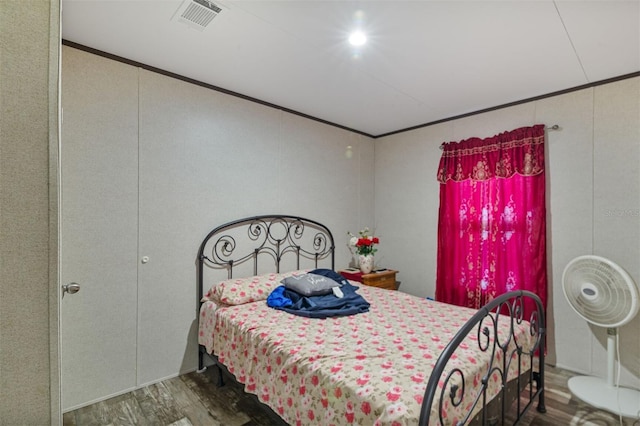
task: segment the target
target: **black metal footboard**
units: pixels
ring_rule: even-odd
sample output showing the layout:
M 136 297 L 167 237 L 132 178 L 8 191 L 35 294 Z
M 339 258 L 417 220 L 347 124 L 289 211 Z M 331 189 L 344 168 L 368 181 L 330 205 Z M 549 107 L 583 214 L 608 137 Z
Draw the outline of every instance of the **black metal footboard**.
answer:
M 530 407 L 537 400 L 537 411 L 546 412 L 544 396 L 545 313 L 540 297 L 528 291 L 514 291 L 502 295 L 481 308 L 460 330 L 446 347 L 438 359 L 428 382 L 423 401 L 419 421 L 420 425 L 513 424 L 518 424 Z M 459 368 L 453 367 L 449 363 L 456 351 L 467 337 L 476 333 L 478 347 L 482 352 L 491 354 L 491 360 L 482 375 L 482 379 L 475 388 L 466 387 L 464 374 Z M 466 404 L 472 401 L 471 409 L 465 415 L 454 422 L 443 417 L 443 406 L 448 405 L 456 407 Z M 491 399 L 487 391 L 489 380 L 497 376 L 501 381 L 500 393 Z M 523 325 L 527 326 L 530 337 L 527 341 L 534 344 L 525 346 L 515 335 L 514 330 Z M 508 322 L 510 331 L 506 337 L 498 337 L 498 323 L 504 328 L 504 321 Z M 523 318 L 525 304 L 534 307 L 530 318 Z M 516 377 L 509 382 L 509 372 L 515 372 Z M 498 352 L 501 356 L 501 361 L 496 361 Z

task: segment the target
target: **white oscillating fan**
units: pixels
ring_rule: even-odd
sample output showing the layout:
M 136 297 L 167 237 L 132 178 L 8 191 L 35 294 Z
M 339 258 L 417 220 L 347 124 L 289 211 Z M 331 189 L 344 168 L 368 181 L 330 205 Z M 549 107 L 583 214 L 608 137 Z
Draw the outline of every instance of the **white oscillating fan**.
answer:
M 578 315 L 592 324 L 607 328 L 607 381 L 597 377 L 581 376 L 571 378 L 568 383 L 569 390 L 580 399 L 596 407 L 627 417 L 637 418 L 640 411 L 640 391 L 619 387 L 614 381 L 617 328 L 631 321 L 638 311 L 638 289 L 629 274 L 617 264 L 605 258 L 593 255 L 576 257 L 564 269 L 562 280 L 563 291 L 568 302 Z

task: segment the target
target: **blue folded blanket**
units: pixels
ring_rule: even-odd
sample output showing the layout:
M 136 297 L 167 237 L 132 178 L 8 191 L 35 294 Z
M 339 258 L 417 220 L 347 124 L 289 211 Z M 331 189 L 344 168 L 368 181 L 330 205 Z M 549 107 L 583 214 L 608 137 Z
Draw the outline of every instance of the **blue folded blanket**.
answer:
M 327 276 L 341 284 L 340 289 L 344 296 L 340 298 L 332 294 L 317 296 L 304 296 L 283 286 L 278 287 L 267 297 L 267 305 L 273 308 L 285 311 L 296 315 L 314 318 L 324 318 L 336 316 L 345 316 L 368 312 L 370 305 L 362 296 L 356 293 L 357 287 L 352 285 L 343 277 L 335 272 L 330 270 L 315 270 L 310 273 Z

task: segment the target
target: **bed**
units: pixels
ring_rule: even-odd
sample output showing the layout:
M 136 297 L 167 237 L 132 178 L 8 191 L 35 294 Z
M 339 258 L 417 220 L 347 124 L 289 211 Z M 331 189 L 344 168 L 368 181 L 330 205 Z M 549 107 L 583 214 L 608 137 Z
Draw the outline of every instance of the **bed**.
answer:
M 407 425 L 496 424 L 517 423 L 533 404 L 544 413 L 544 369 L 545 319 L 541 302 L 534 294 L 522 291 L 512 292 L 495 299 L 478 311 L 431 301 L 400 292 L 360 285 L 357 291 L 370 305 L 365 313 L 319 319 L 296 315 L 269 307 L 265 300 L 284 278 L 322 270 L 335 270 L 335 242 L 329 229 L 318 222 L 296 216 L 268 215 L 237 220 L 215 228 L 202 240 L 197 259 L 199 318 L 199 369 L 204 370 L 208 357 L 218 369 L 223 365 L 245 388 L 290 424 L 305 425 Z M 522 318 L 523 307 L 527 302 L 537 307 L 530 319 Z

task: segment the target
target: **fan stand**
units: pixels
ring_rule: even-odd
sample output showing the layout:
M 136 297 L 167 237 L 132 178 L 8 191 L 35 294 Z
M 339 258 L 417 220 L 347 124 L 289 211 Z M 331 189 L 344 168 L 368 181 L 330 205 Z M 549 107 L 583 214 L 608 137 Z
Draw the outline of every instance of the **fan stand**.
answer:
M 607 380 L 591 376 L 580 376 L 574 377 L 568 380 L 568 386 L 570 390 L 575 396 L 594 407 L 606 410 L 624 417 L 637 418 L 640 416 L 640 391 L 632 389 L 619 387 L 615 385 L 614 380 L 616 345 L 616 339 L 617 331 L 614 327 L 607 329 Z

